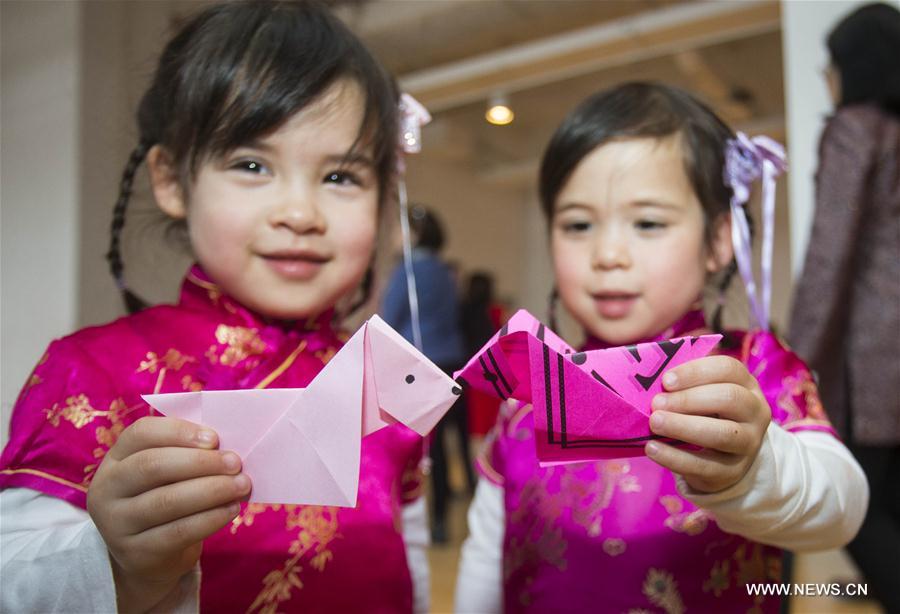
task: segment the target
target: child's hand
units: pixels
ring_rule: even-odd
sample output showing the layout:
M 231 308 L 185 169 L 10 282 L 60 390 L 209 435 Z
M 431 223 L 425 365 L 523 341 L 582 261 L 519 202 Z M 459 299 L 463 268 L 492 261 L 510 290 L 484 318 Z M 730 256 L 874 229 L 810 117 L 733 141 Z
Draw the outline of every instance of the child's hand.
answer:
M 652 402 L 653 412 L 650 419 L 650 428 L 654 433 L 703 447 L 698 451 L 678 448 L 656 441 L 646 444 L 646 455 L 661 465 L 682 476 L 692 489 L 708 493 L 723 490 L 735 484 L 744 476 L 756 457 L 771 418 L 771 411 L 756 380 L 738 360 L 725 356 L 711 356 L 689 362 L 667 372 L 663 378 L 664 388 L 669 392 L 656 395 Z
M 250 492 L 250 481 L 246 475 L 240 474 L 241 461 L 235 453 L 217 451 L 217 436 L 214 432 L 185 421 L 172 418 L 148 417 L 139 420 L 122 432 L 117 442 L 106 455 L 90 485 L 87 498 L 88 510 L 108 548 L 115 580 L 120 611 L 144 611 L 156 605 L 171 592 L 180 578 L 194 566 L 201 553 L 202 540 L 230 522 L 239 511 L 239 500 Z

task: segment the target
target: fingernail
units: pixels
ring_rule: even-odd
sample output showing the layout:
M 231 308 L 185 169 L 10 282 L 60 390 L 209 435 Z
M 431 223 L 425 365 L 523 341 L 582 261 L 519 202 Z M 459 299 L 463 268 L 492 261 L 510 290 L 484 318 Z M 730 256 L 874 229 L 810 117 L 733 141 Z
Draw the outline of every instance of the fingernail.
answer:
M 652 430 L 656 430 L 661 428 L 664 424 L 665 420 L 664 414 L 658 413 L 653 413 L 650 417 L 650 425 Z
M 237 489 L 241 492 L 246 492 L 250 487 L 250 481 L 248 477 L 244 474 L 240 474 L 234 477 L 234 483 Z
M 204 429 L 197 432 L 196 436 L 196 440 L 200 443 L 204 445 L 211 445 L 214 443 L 216 435 L 213 431 Z
M 660 410 L 665 409 L 668 404 L 668 400 L 666 394 L 657 394 L 652 400 L 651 405 L 653 410 Z
M 659 451 L 659 446 L 654 442 L 648 442 L 645 448 L 645 451 L 648 456 L 656 456 Z
M 237 455 L 231 452 L 227 452 L 222 454 L 222 460 L 226 470 L 230 471 L 234 471 L 240 468 L 241 464 L 240 460 Z
M 664 374 L 663 379 L 663 383 L 667 388 L 671 388 L 677 384 L 678 379 L 675 373 L 670 371 Z

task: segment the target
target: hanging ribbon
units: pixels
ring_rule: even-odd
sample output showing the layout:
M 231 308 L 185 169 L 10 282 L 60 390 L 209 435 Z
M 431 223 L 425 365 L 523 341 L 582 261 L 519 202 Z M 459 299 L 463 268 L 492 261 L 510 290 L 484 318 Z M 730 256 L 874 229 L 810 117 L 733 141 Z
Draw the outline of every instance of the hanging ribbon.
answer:
M 769 330 L 771 295 L 772 261 L 774 230 L 775 192 L 776 178 L 787 169 L 785 152 L 782 145 L 765 136 L 747 137 L 744 133 L 738 132 L 735 139 L 728 140 L 724 177 L 733 190 L 730 206 L 732 217 L 732 240 L 739 271 L 746 289 L 751 315 L 761 330 Z M 762 204 L 763 230 L 761 264 L 762 287 L 761 296 L 757 289 L 752 264 L 752 247 L 745 207 L 749 199 L 753 182 L 762 178 Z
M 403 93 L 399 102 L 400 120 L 400 136 L 398 146 L 398 196 L 400 208 L 400 220 L 403 249 L 403 257 L 411 319 L 413 343 L 418 350 L 423 351 L 416 284 L 412 260 L 412 250 L 409 223 L 409 209 L 405 179 L 405 154 L 419 153 L 421 149 L 421 127 L 431 121 L 431 116 L 425 107 L 407 93 Z

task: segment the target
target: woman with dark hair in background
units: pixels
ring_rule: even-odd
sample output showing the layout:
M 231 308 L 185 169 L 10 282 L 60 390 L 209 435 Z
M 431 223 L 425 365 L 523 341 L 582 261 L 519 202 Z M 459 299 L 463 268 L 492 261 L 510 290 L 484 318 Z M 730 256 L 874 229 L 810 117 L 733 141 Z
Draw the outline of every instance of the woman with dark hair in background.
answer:
M 790 343 L 818 374 L 821 396 L 832 420 L 865 471 L 871 486 L 871 501 L 863 527 L 848 549 L 872 587 L 871 594 L 880 600 L 888 612 L 900 612 L 900 486 L 900 274 L 900 11 L 886 4 L 868 4 L 854 11 L 834 28 L 827 39 L 830 63 L 825 75 L 836 110 L 828 120 L 821 138 L 816 186 L 816 211 L 803 273 L 796 290 L 791 321 Z
M 420 205 L 414 205 L 410 211 L 409 220 L 413 246 L 412 255 L 412 266 L 416 284 L 422 348 L 423 353 L 449 375 L 465 363 L 463 340 L 459 327 L 459 303 L 456 279 L 449 265 L 439 257 L 446 238 L 441 222 L 435 213 Z M 432 538 L 435 543 L 443 543 L 447 541 L 446 516 L 450 493 L 444 435 L 447 424 L 451 422 L 457 427 L 463 461 L 470 487 L 474 491 L 474 476 L 470 461 L 464 403 L 457 401 L 435 428 L 431 447 L 433 498 Z M 413 326 L 404 267 L 402 263 L 393 270 L 382 303 L 381 314 L 386 321 L 408 340 L 413 341 Z

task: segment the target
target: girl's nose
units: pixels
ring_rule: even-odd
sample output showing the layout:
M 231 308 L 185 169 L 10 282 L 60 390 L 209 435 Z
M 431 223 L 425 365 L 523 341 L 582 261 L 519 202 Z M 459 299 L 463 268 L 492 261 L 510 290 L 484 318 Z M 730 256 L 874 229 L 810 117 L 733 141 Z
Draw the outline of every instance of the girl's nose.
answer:
M 631 264 L 630 252 L 626 241 L 612 233 L 604 233 L 604 235 L 599 237 L 594 245 L 592 257 L 592 266 L 597 269 L 608 270 L 619 268 L 628 268 Z
M 272 209 L 269 219 L 270 224 L 276 228 L 282 227 L 298 234 L 304 234 L 314 232 L 323 233 L 325 229 L 325 221 L 316 202 L 314 191 L 300 190 L 295 189 L 286 191 L 279 204 Z

